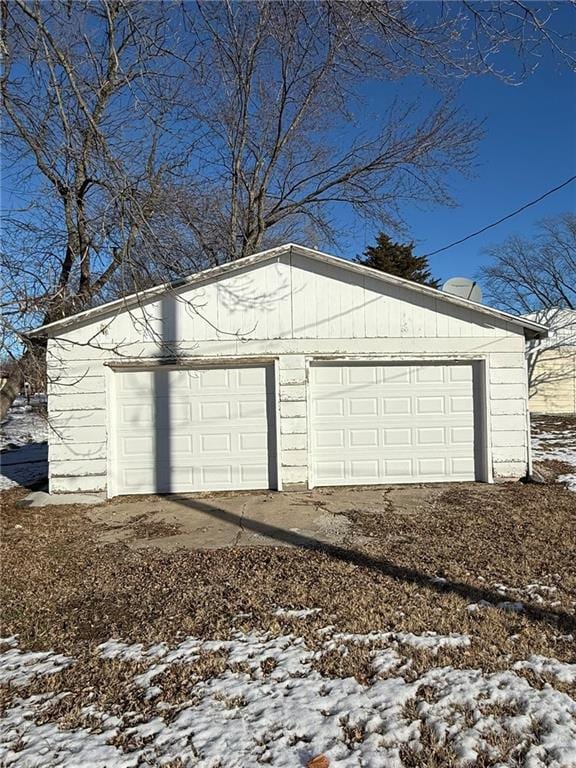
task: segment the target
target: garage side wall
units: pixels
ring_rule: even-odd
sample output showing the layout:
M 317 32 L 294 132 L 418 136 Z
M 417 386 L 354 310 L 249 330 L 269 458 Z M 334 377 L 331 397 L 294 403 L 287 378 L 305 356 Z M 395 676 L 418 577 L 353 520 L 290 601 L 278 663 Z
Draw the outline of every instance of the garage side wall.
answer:
M 277 360 L 278 382 L 279 463 L 283 485 L 308 484 L 308 434 L 309 430 L 308 371 L 310 361 L 319 359 L 382 361 L 483 360 L 486 396 L 487 452 L 494 478 L 522 477 L 528 468 L 527 377 L 524 352 L 524 338 L 521 329 L 430 296 L 425 296 L 325 264 L 309 263 L 302 257 L 285 256 L 246 271 L 121 314 L 71 330 L 48 342 L 50 492 L 107 491 L 108 442 L 110 438 L 108 381 L 114 365 L 128 361 L 152 365 L 167 358 L 181 364 L 251 360 Z M 166 302 L 172 302 L 169 327 L 165 324 Z

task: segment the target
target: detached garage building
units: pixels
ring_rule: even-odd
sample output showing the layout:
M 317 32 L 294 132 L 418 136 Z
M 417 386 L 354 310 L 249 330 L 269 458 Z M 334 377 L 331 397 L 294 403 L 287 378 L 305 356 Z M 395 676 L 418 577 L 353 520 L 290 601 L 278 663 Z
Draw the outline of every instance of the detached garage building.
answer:
M 33 331 L 30 337 L 47 337 L 50 423 L 49 452 L 50 492 L 105 491 L 109 495 L 368 484 L 491 480 L 501 477 L 522 478 L 530 468 L 525 341 L 547 334 L 544 326 L 297 245 L 286 245 L 99 307 Z

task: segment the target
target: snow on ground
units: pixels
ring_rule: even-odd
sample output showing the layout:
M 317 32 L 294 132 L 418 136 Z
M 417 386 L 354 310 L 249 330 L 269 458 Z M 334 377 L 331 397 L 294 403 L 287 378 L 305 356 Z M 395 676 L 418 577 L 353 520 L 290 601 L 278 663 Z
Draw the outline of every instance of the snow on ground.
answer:
M 17 638 L 13 636 L 6 638 L 0 638 L 0 644 L 9 647 L 0 656 L 0 683 L 10 683 L 14 685 L 22 685 L 27 683 L 36 675 L 43 675 L 56 672 L 72 663 L 72 659 L 52 652 L 23 652 L 19 650 Z
M 503 601 L 492 601 L 483 600 L 467 605 L 468 613 L 478 613 L 485 609 L 496 607 L 501 610 L 517 613 L 522 613 L 525 609 L 525 603 L 544 605 L 548 608 L 555 608 L 561 606 L 561 600 L 554 599 L 559 588 L 555 586 L 533 583 L 521 587 L 515 587 L 506 585 L 499 582 L 491 582 L 489 586 L 490 590 L 502 596 Z M 576 600 L 571 600 L 572 607 L 576 608 Z M 556 574 L 556 578 L 561 578 L 561 574 Z M 480 582 L 485 580 L 479 577 Z
M 466 645 L 471 641 L 465 636 L 416 635 L 405 633 L 338 634 L 328 627 L 318 633 L 320 644 L 311 649 L 303 637 L 237 633 L 232 640 L 215 642 L 189 637 L 173 649 L 161 643 L 149 648 L 111 640 L 98 648 L 101 658 L 144 662 L 147 670 L 132 679 L 156 705 L 152 714 L 127 713 L 124 721 L 91 705 L 84 708 L 87 727 L 65 727 L 40 716 L 47 703 L 67 694 L 45 694 L 16 699 L 9 705 L 0 724 L 0 764 L 7 766 L 48 766 L 104 768 L 152 767 L 180 759 L 180 766 L 243 768 L 261 763 L 288 768 L 305 765 L 313 756 L 323 754 L 339 768 L 370 766 L 402 767 L 407 749 L 426 766 L 431 737 L 435 743 L 449 742 L 459 760 L 474 762 L 480 753 L 484 761 L 492 754 L 498 766 L 573 766 L 576 753 L 576 701 L 551 685 L 532 687 L 521 671 L 545 672 L 564 682 L 576 681 L 576 666 L 537 656 L 515 664 L 511 670 L 489 674 L 477 669 L 431 668 L 413 681 L 405 646 L 435 651 L 446 645 Z M 172 666 L 193 661 L 209 650 L 227 654 L 226 671 L 208 680 L 190 679 L 190 698 L 168 716 L 161 675 Z M 354 679 L 326 678 L 313 668 L 313 662 L 334 647 L 346 650 L 352 643 L 370 647 L 376 678 L 364 687 Z M 55 654 L 18 654 L 14 638 L 9 638 L 7 654 L 0 655 L 0 672 L 8 671 L 16 686 L 32 674 L 49 675 L 71 660 Z
M 0 490 L 35 482 L 47 476 L 47 421 L 42 407 L 47 400 L 44 395 L 34 395 L 31 406 L 26 405 L 25 397 L 17 397 L 1 425 L 0 444 Z
M 574 466 L 574 472 L 557 477 L 559 482 L 564 482 L 570 490 L 576 492 L 576 426 L 569 426 L 560 420 L 555 428 L 551 422 L 546 431 L 541 431 L 533 426 L 532 445 L 533 460 L 537 461 L 556 460 L 565 462 Z

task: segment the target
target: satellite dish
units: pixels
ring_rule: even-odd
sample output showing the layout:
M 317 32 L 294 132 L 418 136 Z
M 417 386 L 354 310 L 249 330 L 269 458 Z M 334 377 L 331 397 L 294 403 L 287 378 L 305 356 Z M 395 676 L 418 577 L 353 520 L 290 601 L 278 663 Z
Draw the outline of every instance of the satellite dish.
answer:
M 455 277 L 446 281 L 442 287 L 442 291 L 478 303 L 482 302 L 482 291 L 477 282 L 467 278 L 459 277 Z

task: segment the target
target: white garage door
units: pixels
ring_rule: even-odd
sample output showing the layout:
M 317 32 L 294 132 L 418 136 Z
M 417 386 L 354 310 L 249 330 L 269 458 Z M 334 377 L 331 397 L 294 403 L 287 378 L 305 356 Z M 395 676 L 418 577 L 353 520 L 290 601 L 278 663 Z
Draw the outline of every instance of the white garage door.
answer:
M 111 463 L 111 491 L 115 494 L 251 489 L 264 489 L 275 486 L 275 454 L 273 396 L 273 368 L 263 366 L 116 372 L 114 376 L 115 409 L 113 419 L 114 446 Z
M 315 485 L 338 485 L 475 480 L 473 373 L 472 364 L 421 364 L 407 365 L 385 364 L 321 364 L 311 366 L 311 444 L 312 480 Z

